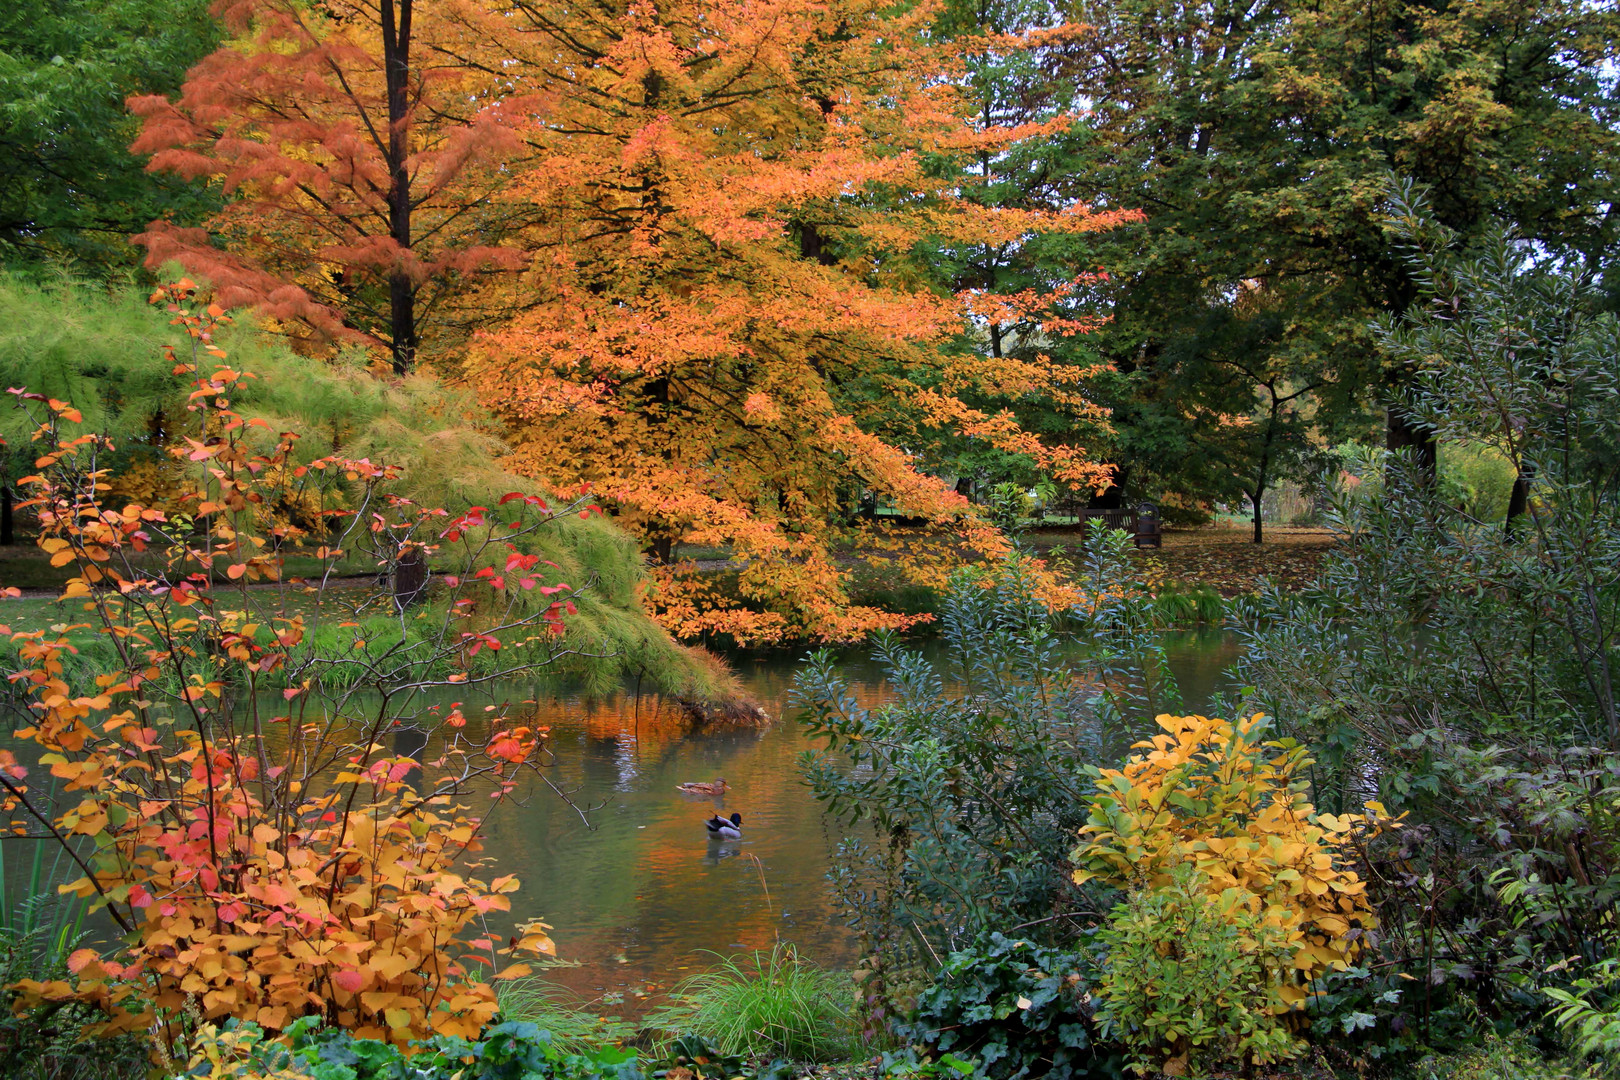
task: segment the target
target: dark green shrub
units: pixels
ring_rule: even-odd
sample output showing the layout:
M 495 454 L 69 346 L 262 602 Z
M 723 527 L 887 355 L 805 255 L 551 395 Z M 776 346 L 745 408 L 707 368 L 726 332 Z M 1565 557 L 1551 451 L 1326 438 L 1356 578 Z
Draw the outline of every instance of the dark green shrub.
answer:
M 1088 782 L 1080 767 L 1094 758 L 1093 689 L 1067 670 L 1060 641 L 1017 565 L 1012 565 L 991 582 L 959 581 L 945 601 L 940 619 L 947 657 L 938 664 L 887 636 L 876 640 L 876 654 L 897 697 L 891 705 L 867 710 L 853 700 L 830 652 L 814 653 L 794 680 L 808 733 L 826 744 L 826 752 L 807 754 L 802 765 L 816 798 L 848 828 L 834 865 L 833 882 L 870 959 L 865 986 L 882 979 L 927 979 L 936 958 L 966 946 L 980 935 L 1078 907 L 1067 854 L 1084 819 Z M 1065 932 L 1065 928 L 1043 922 L 1034 938 Z
M 1113 1077 L 1124 1076 L 1122 1056 L 1111 1046 L 1098 1046 L 1088 998 L 1095 964 L 1090 954 L 1044 947 L 1030 941 L 993 933 L 974 946 L 952 954 L 936 975 L 933 984 L 919 995 L 913 1014 L 896 1027 L 897 1034 L 936 1053 L 975 1059 L 982 1074 L 995 1080 L 1020 1080 L 1024 1078 Z
M 994 570 L 965 573 L 954 580 L 940 611 L 941 648 L 930 658 L 889 637 L 878 637 L 874 649 L 895 699 L 876 709 L 856 701 L 831 652 L 813 653 L 794 681 L 807 730 L 826 750 L 805 755 L 801 765 L 816 797 L 845 828 L 830 879 L 864 953 L 857 971 L 866 1036 L 879 1039 L 948 955 L 1002 930 L 1048 947 L 1071 945 L 1087 924 L 1074 913 L 1098 909 L 1088 889 L 1075 884 L 1070 856 L 1092 792 L 1084 767 L 1125 746 L 1155 714 L 1177 708 L 1180 697 L 1146 598 L 1119 585 L 1129 579 L 1128 536 L 1098 528 L 1068 565 L 1072 578 L 1094 601 L 1055 618 L 1035 596 L 1027 566 L 1016 557 Z
M 443 1036 L 415 1045 L 416 1052 L 407 1057 L 398 1046 L 372 1039 L 357 1039 L 343 1029 L 317 1029 L 310 1017 L 289 1027 L 291 1047 L 264 1041 L 258 1026 L 229 1021 L 223 1029 L 205 1027 L 192 1042 L 193 1057 L 182 1077 L 249 1077 L 267 1074 L 276 1079 L 308 1077 L 312 1080 L 642 1080 L 644 1075 L 635 1050 L 606 1047 L 567 1054 L 554 1045 L 548 1033 L 531 1023 L 513 1022 L 491 1026 L 477 1042 Z
M 1256 689 L 1252 703 L 1313 749 L 1313 801 L 1329 813 L 1355 812 L 1370 797 L 1407 816 L 1404 828 L 1367 846 L 1363 870 L 1379 918 L 1377 980 L 1330 980 L 1339 1001 L 1317 1032 L 1389 1056 L 1452 1050 L 1509 1026 L 1538 1028 L 1551 991 L 1620 950 L 1620 628 L 1620 320 L 1587 272 L 1498 234 L 1461 253 L 1410 190 L 1397 192 L 1394 231 L 1408 245 L 1419 296 L 1401 319 L 1378 327 L 1383 350 L 1408 380 L 1407 415 L 1442 445 L 1486 447 L 1519 483 L 1507 521 L 1445 487 L 1420 457 L 1372 452 L 1350 466 L 1361 482 L 1339 497 L 1328 518 L 1341 537 L 1311 589 L 1264 591 L 1237 619 L 1248 642 L 1239 676 Z

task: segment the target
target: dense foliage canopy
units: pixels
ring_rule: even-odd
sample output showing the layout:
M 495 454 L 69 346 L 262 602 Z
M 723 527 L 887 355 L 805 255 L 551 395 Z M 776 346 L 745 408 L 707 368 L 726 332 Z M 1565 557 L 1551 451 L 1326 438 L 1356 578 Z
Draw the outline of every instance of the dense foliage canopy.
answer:
M 106 272 L 132 263 L 129 237 L 160 216 L 191 224 L 216 204 L 214 192 L 147 172 L 127 148 L 140 126 L 124 109 L 130 94 L 165 94 L 177 91 L 188 68 L 213 48 L 221 33 L 203 0 L 18 0 L 0 9 L 0 261 L 34 267 L 63 262 L 79 271 Z

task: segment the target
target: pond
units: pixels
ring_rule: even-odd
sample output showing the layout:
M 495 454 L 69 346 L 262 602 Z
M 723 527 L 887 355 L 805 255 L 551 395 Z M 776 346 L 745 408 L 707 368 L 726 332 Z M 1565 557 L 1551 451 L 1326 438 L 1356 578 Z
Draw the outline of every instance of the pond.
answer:
M 579 804 L 598 806 L 584 815 L 542 788 L 520 806 L 506 805 L 489 825 L 486 854 L 524 883 L 512 906 L 518 918 L 539 917 L 552 924 L 559 958 L 570 964 L 548 975 L 608 1012 L 637 1015 L 675 980 L 709 966 L 715 957 L 789 942 L 824 967 L 850 966 L 856 958 L 854 941 L 842 925 L 824 880 L 836 836 L 799 778 L 796 759 L 810 746 L 786 702 L 801 652 L 733 657 L 746 689 L 777 721 L 763 729 L 693 728 L 678 712 L 626 693 L 603 701 L 564 696 L 540 703 L 537 721 L 550 725 L 556 765 L 547 774 Z M 1189 711 L 1198 711 L 1224 684 L 1223 672 L 1239 654 L 1236 638 L 1217 632 L 1171 634 L 1166 644 Z M 850 650 L 842 665 L 857 698 L 867 705 L 884 699 L 879 669 L 864 651 Z M 744 815 L 743 840 L 710 843 L 702 820 L 719 810 Z M 731 789 L 721 798 L 696 798 L 675 791 L 678 783 L 725 778 Z

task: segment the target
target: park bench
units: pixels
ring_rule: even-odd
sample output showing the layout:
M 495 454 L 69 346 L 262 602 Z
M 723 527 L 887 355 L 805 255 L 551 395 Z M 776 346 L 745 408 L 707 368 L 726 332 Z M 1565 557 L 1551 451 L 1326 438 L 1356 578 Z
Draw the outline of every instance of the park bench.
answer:
M 1082 533 L 1092 527 L 1094 523 L 1106 528 L 1118 529 L 1132 534 L 1136 548 L 1151 547 L 1158 548 L 1162 546 L 1162 532 L 1157 508 L 1153 503 L 1144 502 L 1133 508 L 1080 509 L 1075 513 Z

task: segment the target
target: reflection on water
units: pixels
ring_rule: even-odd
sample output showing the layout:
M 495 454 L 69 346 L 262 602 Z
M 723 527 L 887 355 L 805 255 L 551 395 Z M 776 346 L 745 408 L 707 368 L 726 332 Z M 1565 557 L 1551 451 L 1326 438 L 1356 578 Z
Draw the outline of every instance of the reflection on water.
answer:
M 805 955 L 828 967 L 854 962 L 854 943 L 841 924 L 823 878 L 836 840 L 797 774 L 796 757 L 809 746 L 786 705 L 797 654 L 736 658 L 747 691 L 779 722 L 763 729 L 693 728 L 680 711 L 628 693 L 605 700 L 565 698 L 540 702 L 536 721 L 550 725 L 555 765 L 547 775 L 589 811 L 589 829 L 574 808 L 542 788 L 523 805 L 503 807 L 488 826 L 486 851 L 505 873 L 517 873 L 524 887 L 513 899 L 514 917 L 541 917 L 552 924 L 559 957 L 580 966 L 555 970 L 554 978 L 593 999 L 605 994 L 614 1011 L 640 1012 L 647 996 L 710 964 L 711 956 L 771 946 L 778 938 L 795 943 Z M 1234 639 L 1217 633 L 1174 635 L 1168 650 L 1189 711 L 1198 711 L 1221 686 L 1220 673 L 1237 655 Z M 870 706 L 886 698 L 877 666 L 861 652 L 851 651 L 843 667 L 857 699 Z M 742 840 L 710 841 L 703 821 L 716 812 L 743 814 Z M 730 786 L 723 796 L 692 796 L 676 791 L 677 784 L 719 778 Z

